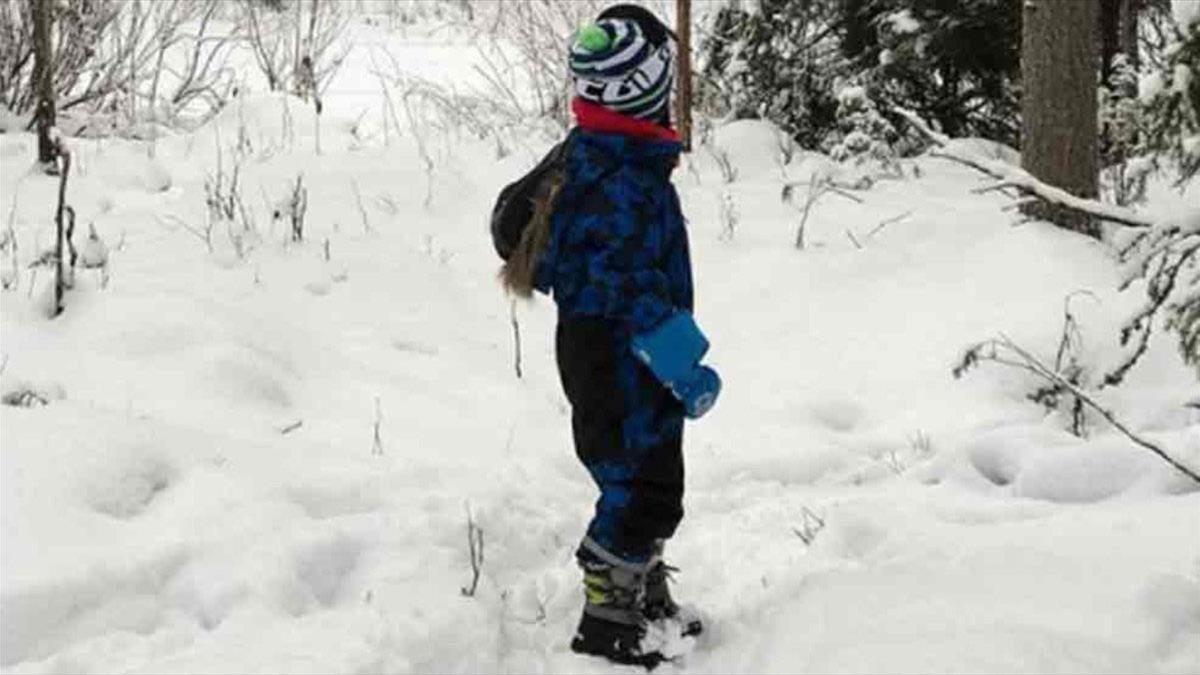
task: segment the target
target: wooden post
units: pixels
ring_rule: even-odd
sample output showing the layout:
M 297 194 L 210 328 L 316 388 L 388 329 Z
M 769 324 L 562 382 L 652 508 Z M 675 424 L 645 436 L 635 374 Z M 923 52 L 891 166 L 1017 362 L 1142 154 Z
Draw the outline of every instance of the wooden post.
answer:
M 678 39 L 677 50 L 677 82 L 676 115 L 678 128 L 685 152 L 690 152 L 692 148 L 692 82 L 690 29 L 691 23 L 691 0 L 676 0 L 677 30 Z

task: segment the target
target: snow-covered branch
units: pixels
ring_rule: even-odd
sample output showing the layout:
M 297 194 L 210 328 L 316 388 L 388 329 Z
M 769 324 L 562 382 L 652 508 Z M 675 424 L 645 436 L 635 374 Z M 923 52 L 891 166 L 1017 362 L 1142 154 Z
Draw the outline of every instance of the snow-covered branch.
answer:
M 1137 445 L 1150 451 L 1195 482 L 1200 484 L 1200 473 L 1181 463 L 1156 444 L 1135 433 L 1126 426 L 1111 412 L 1066 377 L 1043 363 L 1039 359 L 1004 335 L 973 346 L 964 356 L 963 362 L 955 371 L 956 377 L 982 361 L 990 361 L 1025 370 L 1051 383 L 1057 388 L 1069 393 L 1078 401 L 1097 413 L 1116 429 Z
M 1147 350 L 1156 318 L 1163 313 L 1165 326 L 1177 334 L 1179 348 L 1186 362 L 1200 365 L 1200 270 L 1200 208 L 1156 224 L 1152 229 L 1137 232 L 1127 244 L 1118 248 L 1119 259 L 1126 265 L 1126 275 L 1119 288 L 1125 290 L 1139 280 L 1144 280 L 1146 300 L 1122 326 L 1119 338 L 1123 347 L 1133 343 L 1133 348 L 1117 366 L 1104 377 L 1104 387 L 1119 384 Z
M 1128 350 L 1123 358 L 1105 374 L 1101 388 L 1120 384 L 1147 351 L 1157 319 L 1162 315 L 1164 328 L 1177 334 L 1179 347 L 1185 361 L 1193 365 L 1200 364 L 1200 260 L 1200 208 L 1158 221 L 1126 208 L 1079 197 L 1039 180 L 1020 168 L 995 160 L 970 154 L 956 147 L 949 137 L 932 129 L 920 116 L 909 110 L 895 109 L 897 113 L 938 148 L 930 154 L 965 164 L 995 179 L 994 183 L 977 191 L 982 192 L 1015 188 L 1028 199 L 1051 203 L 1073 211 L 1133 228 L 1117 233 L 1118 240 L 1128 237 L 1126 243 L 1117 245 L 1117 257 L 1126 268 L 1125 277 L 1119 288 L 1124 291 L 1139 280 L 1144 280 L 1146 300 L 1120 327 L 1119 343 Z
M 969 155 L 954 147 L 949 137 L 934 130 L 914 112 L 897 107 L 896 112 L 939 148 L 931 154 L 967 165 L 998 181 L 990 189 L 1014 188 L 1025 194 L 1055 205 L 1100 219 L 1136 228 L 1152 228 L 1155 222 L 1129 209 L 1089 199 L 1077 197 L 1062 189 L 1042 182 L 1024 170 L 997 160 Z

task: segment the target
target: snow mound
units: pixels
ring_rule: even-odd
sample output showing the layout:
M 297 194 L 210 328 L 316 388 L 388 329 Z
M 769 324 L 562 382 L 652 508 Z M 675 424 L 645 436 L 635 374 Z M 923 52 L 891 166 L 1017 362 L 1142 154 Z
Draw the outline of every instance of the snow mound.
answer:
M 1138 84 L 1138 95 L 1139 101 L 1143 104 L 1150 104 L 1163 90 L 1165 86 L 1165 81 L 1160 72 L 1151 72 L 1143 74 L 1139 79 Z
M 733 121 L 714 130 L 710 149 L 719 155 L 726 157 L 736 171 L 739 179 L 747 179 L 770 174 L 779 175 L 780 168 L 794 152 L 794 143 L 782 130 L 769 121 L 745 119 Z
M 179 141 L 193 147 L 198 156 L 215 163 L 219 146 L 227 170 L 231 169 L 237 157 L 251 157 L 261 162 L 286 153 L 315 154 L 319 138 L 323 149 L 344 149 L 349 146 L 348 135 L 340 126 L 328 123 L 323 137 L 319 137 L 321 121 L 312 104 L 288 93 L 259 93 L 242 95 L 228 104 L 214 118 Z
M 171 189 L 174 183 L 170 170 L 162 161 L 149 157 L 146 150 L 141 150 L 130 144 L 119 144 L 105 149 L 101 158 L 89 158 L 82 168 L 85 176 L 102 175 L 106 184 L 112 191 L 130 191 L 140 193 L 155 194 L 164 193 Z
M 0 105 L 0 134 L 17 133 L 23 132 L 29 126 L 30 120 L 30 115 L 18 115 L 10 110 L 8 106 Z
M 788 175 L 802 181 L 807 181 L 813 179 L 820 181 L 839 175 L 843 170 L 842 165 L 823 153 L 812 151 L 804 150 L 796 153 L 787 166 Z

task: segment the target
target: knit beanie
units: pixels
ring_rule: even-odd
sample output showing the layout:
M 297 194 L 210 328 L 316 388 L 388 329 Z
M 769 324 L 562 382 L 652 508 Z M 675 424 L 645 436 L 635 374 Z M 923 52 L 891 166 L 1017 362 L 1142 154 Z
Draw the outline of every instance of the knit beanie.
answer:
M 598 104 L 621 114 L 640 119 L 665 119 L 673 75 L 672 46 L 666 38 L 665 26 L 658 32 L 653 24 L 645 26 L 646 21 L 603 13 L 596 22 L 583 27 L 575 34 L 570 48 L 569 63 L 574 79 L 576 95 L 583 100 Z M 648 12 L 651 21 L 658 22 Z

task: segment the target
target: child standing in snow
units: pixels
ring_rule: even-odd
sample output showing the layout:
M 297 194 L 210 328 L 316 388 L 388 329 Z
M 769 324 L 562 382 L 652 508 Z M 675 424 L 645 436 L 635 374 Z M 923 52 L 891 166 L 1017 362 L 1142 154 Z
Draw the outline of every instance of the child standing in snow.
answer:
M 576 95 L 572 104 L 577 126 L 557 152 L 563 168 L 551 188 L 538 190 L 529 227 L 502 273 L 509 288 L 551 293 L 559 309 L 555 352 L 562 383 L 572 407 L 572 427 L 576 452 L 601 490 L 594 515 L 576 555 L 584 574 L 585 607 L 571 647 L 576 652 L 602 656 L 616 662 L 656 666 L 665 656 L 642 642 L 650 622 L 661 621 L 686 635 L 699 633 L 700 621 L 683 616 L 668 592 L 663 547 L 682 517 L 683 471 L 682 436 L 685 417 L 698 418 L 712 408 L 721 387 L 716 372 L 699 364 L 709 345 L 692 318 L 693 294 L 687 235 L 671 175 L 682 147 L 668 117 L 673 61 L 672 33 L 649 11 L 633 5 L 616 5 L 576 33 L 569 51 Z

